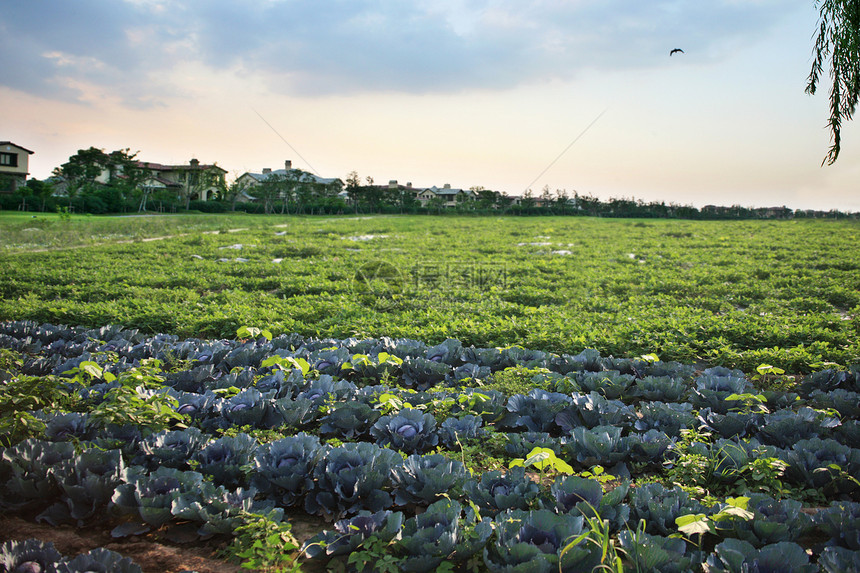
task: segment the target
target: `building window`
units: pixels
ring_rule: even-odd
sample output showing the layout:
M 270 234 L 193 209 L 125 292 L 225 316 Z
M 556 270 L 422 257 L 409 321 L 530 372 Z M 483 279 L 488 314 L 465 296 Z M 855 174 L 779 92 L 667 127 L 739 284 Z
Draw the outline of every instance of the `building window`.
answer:
M 0 152 L 0 166 L 14 167 L 18 167 L 18 155 L 13 153 L 8 153 Z

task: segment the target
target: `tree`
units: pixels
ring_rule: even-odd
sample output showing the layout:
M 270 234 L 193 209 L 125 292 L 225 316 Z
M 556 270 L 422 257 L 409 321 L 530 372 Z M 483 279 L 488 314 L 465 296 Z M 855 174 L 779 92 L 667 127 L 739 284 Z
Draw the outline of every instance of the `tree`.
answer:
M 34 198 L 41 201 L 41 211 L 45 211 L 47 199 L 53 194 L 53 186 L 49 183 L 35 179 L 28 179 L 25 186 L 30 190 Z
M 358 205 L 361 199 L 362 191 L 361 181 L 358 172 L 353 170 L 347 175 L 346 182 L 346 190 L 348 197 L 354 208 L 354 212 L 357 212 Z
M 852 119 L 860 94 L 860 0 L 816 0 L 815 5 L 820 8 L 819 25 L 814 50 L 814 58 L 805 92 L 811 95 L 816 93 L 826 59 L 830 59 L 830 74 L 832 81 L 830 92 L 830 116 L 828 123 L 831 133 L 831 146 L 822 163 L 833 164 L 838 158 L 841 148 L 841 129 L 843 121 Z
M 145 176 L 145 172 L 137 166 L 136 157 L 137 153 L 131 153 L 128 148 L 107 153 L 102 149 L 91 147 L 85 150 L 80 150 L 65 163 L 55 170 L 53 174 L 64 178 L 66 182 L 66 189 L 70 205 L 73 198 L 81 191 L 84 197 L 94 193 L 103 186 L 111 186 L 124 198 L 129 193 L 136 188 Z
M 267 214 L 272 213 L 275 200 L 280 197 L 285 193 L 286 184 L 285 177 L 279 174 L 272 173 L 250 189 L 250 193 L 256 198 L 262 200 L 264 207 L 264 212 Z
M 477 199 L 477 206 L 481 209 L 490 209 L 494 207 L 498 196 L 498 193 L 494 191 L 486 189 L 481 186 L 476 186 L 471 188 Z
M 555 193 L 556 195 L 555 200 L 556 204 L 560 209 L 562 215 L 566 214 L 567 207 L 569 203 L 570 199 L 569 195 L 565 189 L 557 189 Z
M 70 157 L 68 162 L 55 169 L 54 173 L 65 178 L 69 186 L 74 186 L 78 188 L 84 185 L 93 183 L 107 171 L 110 160 L 110 156 L 101 149 L 91 147 L 85 150 L 80 150 L 74 155 Z

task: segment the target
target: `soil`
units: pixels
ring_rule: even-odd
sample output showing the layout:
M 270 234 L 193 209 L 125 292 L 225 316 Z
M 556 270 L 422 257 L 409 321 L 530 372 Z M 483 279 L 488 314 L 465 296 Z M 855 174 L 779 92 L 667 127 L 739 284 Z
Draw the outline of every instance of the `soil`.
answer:
M 98 547 L 110 549 L 130 558 L 141 567 L 144 573 L 179 573 L 183 571 L 195 571 L 199 573 L 239 573 L 248 570 L 219 557 L 219 552 L 229 544 L 230 538 L 223 537 L 183 544 L 172 543 L 160 537 L 157 532 L 141 536 L 134 536 L 124 539 L 111 538 L 109 524 L 102 526 L 96 525 L 81 529 L 76 529 L 70 526 L 56 527 L 47 524 L 31 522 L 20 517 L 0 516 L 0 543 L 11 540 L 21 541 L 33 538 L 53 543 L 57 550 L 69 559 Z M 302 543 L 323 529 L 330 526 L 321 519 L 297 512 L 284 518 L 291 523 L 293 535 Z

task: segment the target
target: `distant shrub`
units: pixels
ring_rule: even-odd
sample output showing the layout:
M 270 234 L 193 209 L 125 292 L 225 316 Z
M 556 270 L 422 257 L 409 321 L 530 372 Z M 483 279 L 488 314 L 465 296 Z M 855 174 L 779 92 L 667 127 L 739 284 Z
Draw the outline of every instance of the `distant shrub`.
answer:
M 202 201 L 198 200 L 196 201 L 191 201 L 189 205 L 189 210 L 194 210 L 205 213 L 223 213 L 230 210 L 230 205 L 220 201 Z

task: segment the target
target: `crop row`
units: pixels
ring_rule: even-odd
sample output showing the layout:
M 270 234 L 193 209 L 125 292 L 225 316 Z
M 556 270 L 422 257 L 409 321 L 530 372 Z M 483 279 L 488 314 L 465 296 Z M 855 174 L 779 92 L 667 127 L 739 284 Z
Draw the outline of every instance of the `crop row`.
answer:
M 545 219 L 389 217 L 371 219 L 270 217 L 269 226 L 236 233 L 186 236 L 150 243 L 104 244 L 75 250 L 38 253 L 0 253 L 0 320 L 28 320 L 96 326 L 119 323 L 150 333 L 167 332 L 187 337 L 231 337 L 242 324 L 266 325 L 274 334 L 297 332 L 307 336 L 403 337 L 439 343 L 450 337 L 478 347 L 518 345 L 576 354 L 583 348 L 597 348 L 605 355 L 659 354 L 662 358 L 752 370 L 761 363 L 775 364 L 791 372 L 811 372 L 822 362 L 850 363 L 860 360 L 860 273 L 853 247 L 857 223 L 812 221 L 752 222 L 633 221 L 549 218 Z
M 806 376 L 790 389 L 765 390 L 738 371 L 661 362 L 653 356 L 622 360 L 587 350 L 575 356 L 519 348 L 475 348 L 450 339 L 436 346 L 406 339 L 316 339 L 244 329 L 242 340 L 184 340 L 168 335 L 149 337 L 114 326 L 90 330 L 20 322 L 0 324 L 0 348 L 7 348 L 0 377 L 7 390 L 2 414 L 12 431 L 2 453 L 0 506 L 52 524 L 82 526 L 111 517 L 118 538 L 157 529 L 183 539 L 231 534 L 253 513 L 278 522 L 293 507 L 324 518 L 334 526 L 306 542 L 304 552 L 315 560 L 388 560 L 401 570 L 424 571 L 477 564 L 492 571 L 589 570 L 606 559 L 600 540 L 620 549 L 625 566 L 652 571 L 735 570 L 744 562 L 791 571 L 841 571 L 860 563 L 860 436 L 857 369 L 827 370 Z M 480 468 L 469 455 L 476 449 L 495 447 L 512 464 L 502 469 Z M 19 395 L 34 380 L 60 398 L 52 405 Z M 796 497 L 830 503 L 810 516 Z M 599 479 L 604 466 L 614 478 Z

